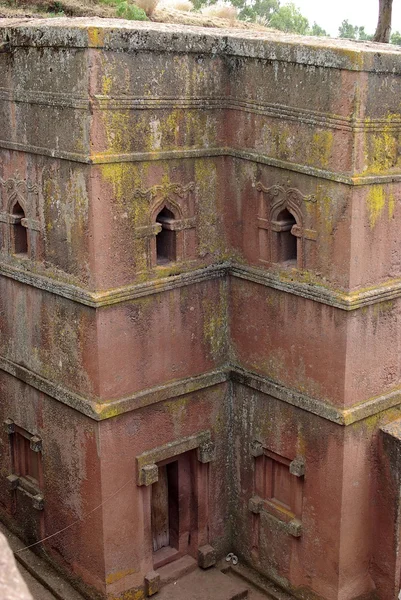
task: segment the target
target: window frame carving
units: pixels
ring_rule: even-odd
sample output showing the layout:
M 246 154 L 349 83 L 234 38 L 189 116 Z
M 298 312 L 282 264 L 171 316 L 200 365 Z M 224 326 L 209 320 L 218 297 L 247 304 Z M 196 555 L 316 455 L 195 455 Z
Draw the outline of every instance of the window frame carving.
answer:
M 305 269 L 305 250 L 306 240 L 315 241 L 317 237 L 317 231 L 305 228 L 302 207 L 305 202 L 316 203 L 316 197 L 312 195 L 305 195 L 295 188 L 282 186 L 277 184 L 267 188 L 259 181 L 255 186 L 259 194 L 259 204 L 257 222 L 259 237 L 259 262 L 269 265 L 275 264 L 285 266 L 284 262 L 279 260 L 279 249 L 278 236 L 282 230 L 278 217 L 282 211 L 287 210 L 293 217 L 295 221 L 291 228 L 291 234 L 296 238 L 297 248 L 295 268 L 300 269 Z
M 165 208 L 171 212 L 175 217 L 170 229 L 176 232 L 176 254 L 175 261 L 170 262 L 180 262 L 188 258 L 187 241 L 187 233 L 196 227 L 196 217 L 191 215 L 191 210 L 188 205 L 195 188 L 195 183 L 191 182 L 185 185 L 174 183 L 156 185 L 148 189 L 136 189 L 134 192 L 134 198 L 144 198 L 148 200 L 149 204 L 149 209 L 147 215 L 147 223 L 134 229 L 134 239 L 146 238 L 147 242 L 148 269 L 158 266 L 167 266 L 169 262 L 164 265 L 158 265 L 157 258 L 157 250 L 156 237 L 162 230 L 162 224 L 156 221 L 158 215 Z
M 40 436 L 31 433 L 19 426 L 11 419 L 4 420 L 4 426 L 9 438 L 9 444 L 11 457 L 12 473 L 6 477 L 10 492 L 14 493 L 19 492 L 31 499 L 33 508 L 40 511 L 44 509 L 43 482 L 42 445 L 42 440 Z M 21 467 L 22 462 L 29 462 L 33 458 L 36 460 L 37 478 L 27 472 L 21 472 L 26 470 Z M 17 436 L 30 442 L 28 451 L 30 454 L 35 453 L 36 457 L 21 455 L 21 444 Z M 24 453 L 28 450 L 25 444 Z
M 3 209 L 0 213 L 0 223 L 5 223 L 4 232 L 3 248 L 10 254 L 20 259 L 36 259 L 33 255 L 33 239 L 41 229 L 40 222 L 35 218 L 36 206 L 36 201 L 31 196 L 39 196 L 39 187 L 28 180 L 21 179 L 19 172 L 15 171 L 14 175 L 5 180 L 0 177 L 0 190 L 3 189 L 5 193 L 5 198 L 2 202 Z M 15 229 L 16 225 L 20 225 L 26 229 L 27 245 L 27 252 L 19 253 L 15 251 Z M 17 215 L 13 212 L 17 202 L 24 214 L 22 218 Z
M 255 492 L 249 500 L 248 509 L 255 515 L 262 515 L 278 524 L 287 533 L 296 538 L 302 536 L 302 515 L 303 489 L 305 473 L 305 460 L 301 455 L 292 460 L 271 451 L 264 447 L 261 442 L 254 440 L 250 445 L 250 454 L 255 458 L 255 475 L 254 488 Z M 287 467 L 290 486 L 291 505 L 286 505 L 274 496 L 274 463 Z M 260 488 L 259 479 L 263 479 L 263 492 Z M 256 527 L 260 528 L 260 522 Z

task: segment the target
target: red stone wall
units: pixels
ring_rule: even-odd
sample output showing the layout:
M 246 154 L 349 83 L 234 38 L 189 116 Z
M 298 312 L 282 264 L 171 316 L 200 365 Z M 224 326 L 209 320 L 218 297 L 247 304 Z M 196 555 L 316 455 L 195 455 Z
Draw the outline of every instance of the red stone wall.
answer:
M 331 600 L 396 600 L 399 587 L 399 438 L 394 421 L 398 418 L 400 375 L 398 343 L 400 282 L 399 219 L 400 54 L 393 48 L 252 32 L 231 33 L 153 24 L 62 19 L 54 21 L 0 22 L 0 70 L 4 75 L 0 103 L 0 359 L 3 419 L 0 498 L 2 516 L 29 543 L 70 527 L 44 544 L 49 558 L 87 590 L 103 598 L 144 597 L 144 578 L 154 567 L 150 522 L 151 495 L 156 475 L 179 447 L 193 470 L 198 507 L 189 553 L 196 559 L 198 546 L 212 543 L 219 558 L 235 550 L 244 569 L 250 567 L 297 598 Z M 22 491 L 11 453 L 12 436 L 22 431 L 43 462 L 36 500 Z M 169 261 L 157 253 L 159 232 L 174 231 L 175 257 Z M 26 228 L 27 251 L 17 252 L 15 238 Z M 164 209 L 173 215 L 167 225 L 157 218 Z

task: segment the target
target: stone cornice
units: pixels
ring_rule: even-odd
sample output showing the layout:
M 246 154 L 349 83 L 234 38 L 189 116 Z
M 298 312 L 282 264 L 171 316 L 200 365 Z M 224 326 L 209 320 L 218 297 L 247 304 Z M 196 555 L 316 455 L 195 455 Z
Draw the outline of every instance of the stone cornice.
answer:
M 384 44 L 291 35 L 279 32 L 236 29 L 227 30 L 183 25 L 96 18 L 58 18 L 56 19 L 0 19 L 0 45 L 4 45 L 4 51 L 9 51 L 17 47 L 46 47 L 91 48 L 130 52 L 150 51 L 156 52 L 160 51 L 174 53 L 199 53 L 221 58 L 233 56 L 300 64 L 337 69 L 398 74 L 401 70 L 399 58 L 401 53 L 397 48 Z
M 4 276 L 84 305 L 94 308 L 99 308 L 121 303 L 145 296 L 195 284 L 212 279 L 226 276 L 228 262 L 193 270 L 189 272 L 126 286 L 98 292 L 93 292 L 82 287 L 48 277 L 12 266 L 4 263 L 0 263 L 0 275 Z
M 23 143 L 0 140 L 0 149 L 14 150 L 34 154 L 90 165 L 96 165 L 127 162 L 143 162 L 177 160 L 200 158 L 232 157 L 241 160 L 245 160 L 315 177 L 350 186 L 359 186 L 377 184 L 381 185 L 396 182 L 401 182 L 401 173 L 392 173 L 371 175 L 353 174 L 336 172 L 282 160 L 259 153 L 249 149 L 241 149 L 222 147 L 197 148 L 151 152 L 137 152 L 117 154 L 113 153 L 96 153 L 89 155 L 83 153 L 57 149 L 50 149 Z
M 160 402 L 175 398 L 230 381 L 243 385 L 310 413 L 342 426 L 347 426 L 375 415 L 389 409 L 401 406 L 401 387 L 386 394 L 369 399 L 354 406 L 343 408 L 336 407 L 319 399 L 313 398 L 286 387 L 265 376 L 253 373 L 236 365 L 225 365 L 215 370 L 137 392 L 131 396 L 109 401 L 101 401 L 91 398 L 86 398 L 46 379 L 27 368 L 17 364 L 4 357 L 0 357 L 0 370 L 13 376 L 35 389 L 97 421 L 101 421 Z
M 332 289 L 329 285 L 325 286 L 318 283 L 303 282 L 296 279 L 296 275 L 292 278 L 290 272 L 278 274 L 252 267 L 242 265 L 232 264 L 229 269 L 230 276 L 236 277 L 288 293 L 303 297 L 310 300 L 315 301 L 347 311 L 353 311 L 377 303 L 395 299 L 401 296 L 401 279 L 391 280 L 375 287 L 368 288 L 360 291 L 348 292 Z
M 354 292 L 346 292 L 334 289 L 315 282 L 302 282 L 303 272 L 294 273 L 283 271 L 279 273 L 263 269 L 230 262 L 221 263 L 170 276 L 108 290 L 96 292 L 65 282 L 0 262 L 0 275 L 96 309 L 121 303 L 138 298 L 179 288 L 222 277 L 227 275 L 295 295 L 345 311 L 352 311 L 377 303 L 399 298 L 401 294 L 401 279 L 391 280 L 377 286 Z

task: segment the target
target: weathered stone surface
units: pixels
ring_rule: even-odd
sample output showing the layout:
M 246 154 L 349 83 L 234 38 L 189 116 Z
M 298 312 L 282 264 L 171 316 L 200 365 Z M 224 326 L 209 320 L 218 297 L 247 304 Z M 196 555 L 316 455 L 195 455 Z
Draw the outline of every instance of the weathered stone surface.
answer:
M 399 417 L 401 374 L 399 355 L 401 324 L 401 248 L 399 242 L 401 174 L 400 138 L 401 51 L 395 47 L 252 32 L 219 31 L 146 23 L 62 18 L 49 20 L 0 20 L 0 131 L 0 369 L 2 437 L 0 500 L 3 514 L 28 541 L 50 536 L 44 544 L 47 556 L 88 590 L 104 598 L 142 597 L 157 587 L 147 575 L 212 546 L 219 558 L 231 551 L 264 577 L 269 577 L 295 597 L 352 600 L 363 597 L 396 600 L 399 573 L 397 536 L 399 463 L 396 436 L 380 427 Z M 41 470 L 35 495 L 19 485 L 22 461 L 14 441 L 19 431 L 40 442 Z M 155 503 L 163 504 L 167 492 L 169 509 L 155 535 Z M 384 555 L 377 554 L 374 522 L 379 523 Z M 32 510 L 32 496 L 44 510 Z

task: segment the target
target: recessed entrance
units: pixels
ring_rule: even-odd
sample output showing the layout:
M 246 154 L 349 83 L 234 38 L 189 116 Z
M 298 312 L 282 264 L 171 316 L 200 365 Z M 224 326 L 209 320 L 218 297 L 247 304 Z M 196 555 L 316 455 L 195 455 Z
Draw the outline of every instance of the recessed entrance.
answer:
M 194 554 L 194 543 L 196 542 L 197 524 L 195 516 L 196 510 L 196 505 L 191 474 L 193 470 L 193 464 L 195 460 L 193 453 L 189 452 L 179 456 L 172 460 L 158 464 L 158 481 L 152 485 L 151 496 L 151 518 L 153 559 L 154 567 L 158 568 L 186 554 Z
M 153 551 L 155 552 L 168 547 L 178 550 L 179 511 L 178 484 L 178 460 L 166 465 L 159 467 L 159 479 L 152 487 L 152 509 L 151 513 L 152 525 L 152 535 Z

